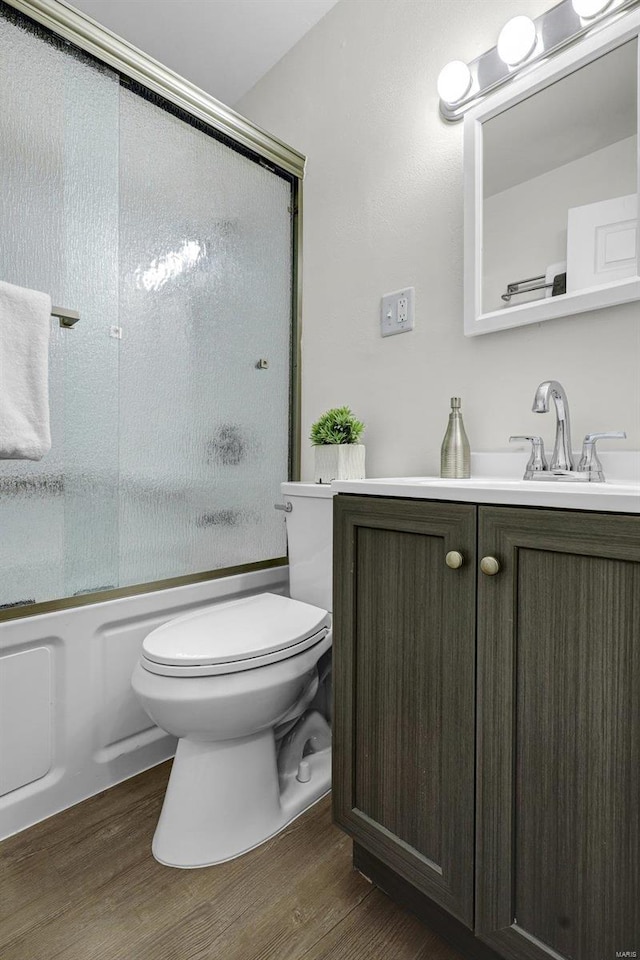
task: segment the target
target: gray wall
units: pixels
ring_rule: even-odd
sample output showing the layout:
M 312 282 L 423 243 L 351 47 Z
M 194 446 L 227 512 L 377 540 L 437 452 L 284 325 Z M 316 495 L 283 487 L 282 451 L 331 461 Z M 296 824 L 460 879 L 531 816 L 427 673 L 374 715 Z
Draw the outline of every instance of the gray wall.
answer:
M 551 445 L 554 420 L 529 412 L 535 387 L 545 378 L 562 380 L 570 398 L 576 444 L 587 430 L 627 429 L 627 450 L 640 448 L 640 305 L 632 304 L 470 339 L 463 337 L 463 256 L 462 125 L 447 125 L 439 119 L 436 82 L 440 68 L 452 58 L 470 60 L 494 44 L 502 24 L 517 12 L 537 16 L 554 4 L 546 0 L 342 0 L 236 105 L 240 112 L 308 154 L 304 217 L 303 434 L 306 438 L 311 422 L 328 406 L 348 403 L 367 424 L 368 475 L 406 475 L 436 472 L 450 395 L 461 395 L 472 450 L 506 450 L 510 433 L 542 432 Z M 384 340 L 379 337 L 379 296 L 407 285 L 416 287 L 416 331 Z M 304 441 L 303 478 L 312 476 L 312 453 Z

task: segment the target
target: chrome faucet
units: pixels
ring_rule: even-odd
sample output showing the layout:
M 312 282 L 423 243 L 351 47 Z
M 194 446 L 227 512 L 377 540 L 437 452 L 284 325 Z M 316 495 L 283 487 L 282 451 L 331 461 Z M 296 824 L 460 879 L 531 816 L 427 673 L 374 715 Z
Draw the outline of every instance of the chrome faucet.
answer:
M 537 413 L 545 413 L 549 411 L 549 398 L 553 398 L 557 419 L 555 445 L 549 468 L 551 472 L 566 471 L 574 471 L 576 468 L 571 447 L 571 439 L 569 409 L 567 397 L 563 387 L 557 380 L 543 381 L 538 387 L 535 394 L 532 410 Z
M 557 416 L 555 445 L 551 463 L 547 463 L 541 436 L 511 436 L 510 441 L 530 441 L 532 445 L 530 458 L 525 469 L 524 480 L 544 480 L 604 482 L 605 478 L 602 465 L 597 455 L 595 444 L 600 439 L 626 439 L 626 433 L 619 431 L 587 434 L 584 439 L 581 459 L 576 465 L 572 452 L 568 401 L 563 387 L 557 380 L 543 381 L 536 390 L 532 410 L 537 413 L 546 413 L 549 409 L 549 398 L 553 400 Z

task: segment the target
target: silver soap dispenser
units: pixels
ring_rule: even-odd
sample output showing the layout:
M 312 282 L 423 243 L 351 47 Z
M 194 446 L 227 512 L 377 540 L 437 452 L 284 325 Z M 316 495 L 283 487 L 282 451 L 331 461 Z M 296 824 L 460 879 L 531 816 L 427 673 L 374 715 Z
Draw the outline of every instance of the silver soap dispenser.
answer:
M 465 430 L 462 415 L 460 411 L 461 401 L 460 397 L 451 397 L 451 411 L 447 428 L 441 448 L 441 477 L 448 479 L 464 479 L 470 477 L 470 446 Z

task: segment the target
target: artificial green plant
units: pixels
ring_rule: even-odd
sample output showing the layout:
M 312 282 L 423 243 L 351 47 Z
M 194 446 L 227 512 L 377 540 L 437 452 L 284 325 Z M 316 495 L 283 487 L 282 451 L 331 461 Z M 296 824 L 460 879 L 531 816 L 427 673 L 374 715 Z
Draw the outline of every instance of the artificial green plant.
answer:
M 334 408 L 327 411 L 314 423 L 311 429 L 310 438 L 312 445 L 349 444 L 356 444 L 360 442 L 360 438 L 365 428 L 364 424 L 355 417 L 348 406 Z

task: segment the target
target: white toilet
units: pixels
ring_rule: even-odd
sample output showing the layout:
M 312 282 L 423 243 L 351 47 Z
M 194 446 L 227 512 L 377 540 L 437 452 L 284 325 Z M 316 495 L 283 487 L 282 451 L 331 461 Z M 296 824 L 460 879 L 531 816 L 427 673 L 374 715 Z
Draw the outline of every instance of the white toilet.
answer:
M 165 865 L 188 868 L 212 865 L 237 857 L 270 838 L 331 789 L 330 744 L 332 496 L 330 487 L 315 484 L 287 483 L 281 485 L 284 500 L 292 509 L 286 514 L 291 598 L 265 593 L 213 604 L 163 624 L 144 639 L 142 656 L 134 671 L 132 685 L 148 714 L 161 728 L 180 738 L 152 848 L 155 858 Z

